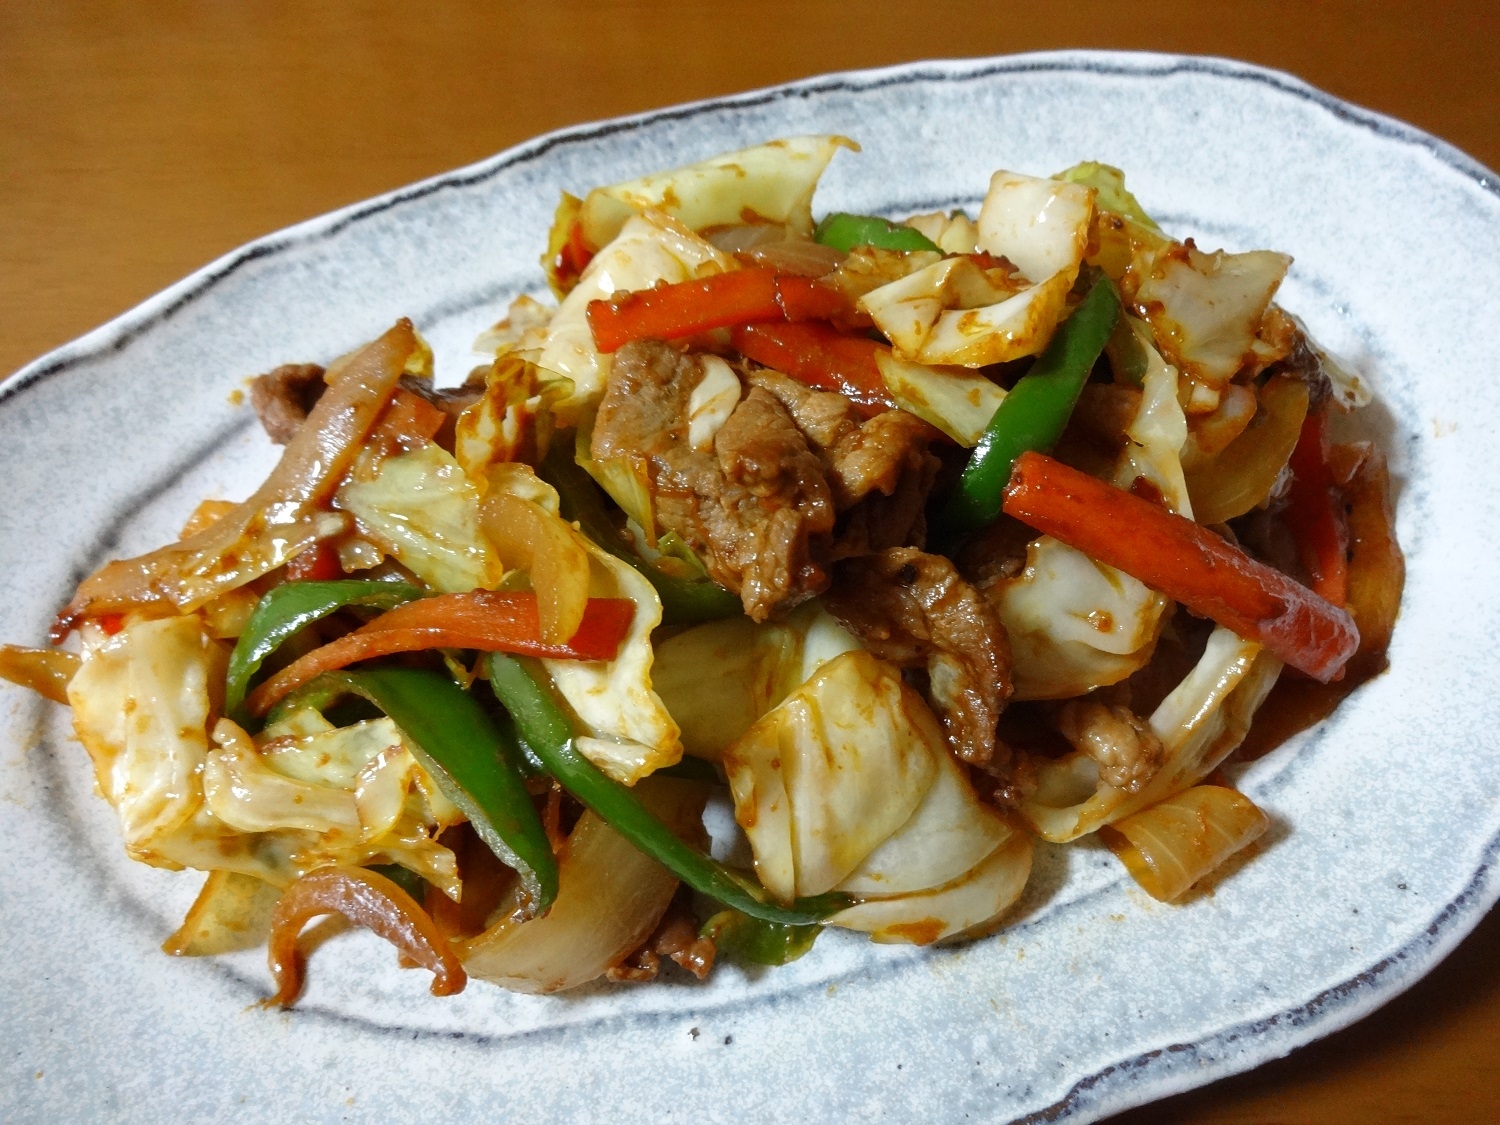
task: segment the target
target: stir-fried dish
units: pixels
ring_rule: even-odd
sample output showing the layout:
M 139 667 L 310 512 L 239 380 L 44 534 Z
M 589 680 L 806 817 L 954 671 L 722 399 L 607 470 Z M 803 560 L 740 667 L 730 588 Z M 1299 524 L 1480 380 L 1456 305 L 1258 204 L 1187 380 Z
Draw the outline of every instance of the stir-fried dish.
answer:
M 658 975 L 666 959 L 702 977 L 719 957 L 774 965 L 803 954 L 827 925 L 915 944 L 976 936 L 1001 925 L 1026 886 L 1035 849 L 1097 833 L 1150 895 L 1172 902 L 1265 832 L 1269 818 L 1219 770 L 1231 753 L 1264 753 L 1382 670 L 1404 580 L 1381 452 L 1341 436 L 1368 393 L 1274 298 L 1292 260 L 1277 251 L 1207 252 L 1163 232 L 1108 165 L 1083 163 L 1048 178 L 996 171 L 978 214 L 813 215 L 816 183 L 844 137 L 784 140 L 561 200 L 544 260 L 555 303 L 522 296 L 476 346 L 485 359 L 458 387 L 436 388 L 432 353 L 409 320 L 327 365 L 288 364 L 255 380 L 252 402 L 282 458 L 246 501 L 205 500 L 172 545 L 100 568 L 59 612 L 50 648 L 0 650 L 0 674 L 66 704 L 133 859 L 210 873 L 169 952 L 208 955 L 264 942 L 283 1005 L 302 990 L 305 923 L 331 913 L 380 933 L 448 995 L 473 976 L 532 993 Z M 709 837 L 705 804 L 734 810 Z

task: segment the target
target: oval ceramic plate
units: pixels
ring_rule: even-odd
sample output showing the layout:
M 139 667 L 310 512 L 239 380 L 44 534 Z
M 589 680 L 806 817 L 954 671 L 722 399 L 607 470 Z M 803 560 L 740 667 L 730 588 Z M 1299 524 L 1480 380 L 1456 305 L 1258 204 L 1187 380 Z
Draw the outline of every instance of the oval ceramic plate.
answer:
M 390 948 L 359 932 L 337 937 L 316 956 L 306 998 L 291 1014 L 254 1008 L 269 984 L 260 953 L 191 962 L 160 954 L 199 880 L 129 863 L 60 709 L 0 688 L 6 871 L 0 896 L 5 1043 L 0 1099 L 8 1117 L 139 1120 L 564 1119 L 1087 1120 L 1248 1068 L 1355 1020 L 1415 981 L 1473 926 L 1494 898 L 1500 783 L 1491 646 L 1500 629 L 1483 529 L 1499 526 L 1491 432 L 1500 421 L 1499 200 L 1490 173 L 1441 142 L 1273 73 L 1219 60 L 1073 53 L 929 64 L 833 77 L 556 133 L 469 168 L 274 235 L 222 260 L 0 385 L 0 571 L 7 575 L 0 639 L 36 643 L 77 580 L 109 556 L 139 552 L 171 537 L 200 497 L 246 495 L 275 459 L 245 407 L 230 400 L 243 379 L 287 360 L 327 360 L 410 314 L 436 346 L 441 380 L 456 383 L 475 361 L 468 344 L 517 294 L 542 288 L 537 259 L 559 190 L 579 191 L 782 135 L 837 131 L 861 140 L 863 154 L 840 154 L 822 184 L 816 208 L 903 213 L 977 203 L 995 167 L 1045 174 L 1089 158 L 1123 166 L 1135 193 L 1166 227 L 1208 247 L 1285 249 L 1297 260 L 1280 298 L 1362 373 L 1380 397 L 1375 413 L 1400 477 L 1399 526 L 1410 574 L 1389 673 L 1361 689 L 1330 721 L 1246 771 L 1241 784 L 1275 819 L 1269 846 L 1206 893 L 1175 909 L 1147 900 L 1097 846 L 1045 849 L 1012 926 L 994 939 L 936 951 L 877 946 L 829 932 L 810 956 L 778 972 L 721 968 L 708 983 L 591 989 L 565 998 L 518 997 L 478 983 L 453 1000 L 431 998 L 425 973 L 398 971 Z

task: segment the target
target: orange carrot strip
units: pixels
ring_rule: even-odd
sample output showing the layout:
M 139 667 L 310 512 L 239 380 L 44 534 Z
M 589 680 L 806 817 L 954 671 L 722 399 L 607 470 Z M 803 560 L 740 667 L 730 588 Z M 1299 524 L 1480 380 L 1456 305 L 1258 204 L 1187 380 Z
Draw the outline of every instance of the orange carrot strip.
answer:
M 1325 684 L 1337 676 L 1358 647 L 1359 633 L 1350 615 L 1287 576 L 1259 562 L 1204 527 L 1040 453 L 1029 451 L 1017 459 L 1005 494 L 1003 510 L 1016 519 L 1134 577 L 1192 610 L 1259 644 L 1286 663 Z
M 710 330 L 757 320 L 782 319 L 782 311 L 778 304 L 775 272 L 767 267 L 734 270 L 707 277 L 626 293 L 613 299 L 590 301 L 586 314 L 598 350 L 609 353 L 636 339 L 677 339 Z
M 536 594 L 529 592 L 506 593 L 479 590 L 422 599 L 398 606 L 358 629 L 299 658 L 255 689 L 245 703 L 250 715 L 262 716 L 283 697 L 318 675 L 360 661 L 401 652 L 454 648 L 507 652 L 538 657 L 600 661 L 614 658 L 631 624 L 635 605 L 627 599 L 590 598 L 577 633 L 564 645 L 546 644 L 541 638 Z
M 799 320 L 830 317 L 850 310 L 849 302 L 840 289 L 815 279 L 781 274 L 769 267 L 751 267 L 655 288 L 625 293 L 610 300 L 590 301 L 586 314 L 596 345 L 601 352 L 610 353 L 632 341 L 642 339 L 677 339 L 716 329 L 764 321 Z
M 776 301 L 786 321 L 827 320 L 851 314 L 854 310 L 844 292 L 835 286 L 815 278 L 789 274 L 779 274 L 776 279 Z

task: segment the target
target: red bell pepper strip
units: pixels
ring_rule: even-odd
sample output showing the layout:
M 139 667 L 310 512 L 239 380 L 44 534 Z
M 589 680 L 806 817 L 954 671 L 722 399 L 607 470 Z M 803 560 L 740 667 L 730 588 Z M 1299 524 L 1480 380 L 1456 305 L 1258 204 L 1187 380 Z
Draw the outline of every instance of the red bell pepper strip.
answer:
M 286 563 L 285 577 L 288 582 L 299 581 L 333 581 L 344 577 L 337 549 L 327 541 L 318 541 Z
M 1285 663 L 1324 683 L 1334 679 L 1359 646 L 1359 633 L 1350 615 L 1285 575 L 1257 561 L 1202 526 L 1045 455 L 1028 451 L 1017 459 L 1004 497 L 1003 510 L 1014 518 L 1124 572 L 1247 639 L 1256 641 Z
M 743 355 L 817 389 L 843 393 L 866 418 L 897 406 L 876 363 L 876 356 L 885 346 L 865 337 L 843 334 L 824 324 L 810 323 L 768 323 L 747 325 L 731 331 L 731 345 Z
M 635 339 L 677 339 L 716 329 L 763 321 L 825 319 L 851 310 L 848 299 L 839 288 L 812 278 L 779 273 L 770 267 L 752 267 L 648 289 L 624 293 L 614 299 L 590 301 L 586 314 L 598 350 L 609 354 Z
M 1298 441 L 1289 462 L 1293 475 L 1283 519 L 1296 541 L 1300 558 L 1311 579 L 1311 589 L 1335 605 L 1344 607 L 1347 598 L 1349 536 L 1341 498 L 1328 465 L 1329 445 L 1326 410 L 1306 415 Z
M 318 675 L 357 662 L 395 653 L 447 648 L 506 652 L 538 657 L 600 661 L 613 659 L 631 624 L 635 605 L 627 599 L 590 598 L 577 633 L 564 645 L 545 644 L 541 638 L 535 593 L 478 591 L 425 598 L 395 607 L 366 625 L 299 658 L 255 689 L 245 703 L 248 713 L 259 718 L 287 694 Z

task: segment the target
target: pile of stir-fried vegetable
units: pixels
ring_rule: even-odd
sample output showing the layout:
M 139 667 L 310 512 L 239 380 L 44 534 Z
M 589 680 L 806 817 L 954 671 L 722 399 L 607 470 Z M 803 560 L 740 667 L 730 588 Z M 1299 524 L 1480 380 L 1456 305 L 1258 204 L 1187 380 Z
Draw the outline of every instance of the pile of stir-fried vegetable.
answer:
M 330 366 L 283 367 L 256 382 L 256 409 L 286 452 L 266 483 L 244 503 L 204 502 L 174 545 L 101 568 L 58 616 L 54 645 L 77 632 L 82 652 L 5 647 L 0 673 L 67 704 L 134 859 L 212 873 L 169 951 L 203 955 L 266 941 L 282 1004 L 301 991 L 300 931 L 311 917 L 338 913 L 385 936 L 450 994 L 471 974 L 528 992 L 655 975 L 663 956 L 703 976 L 717 954 L 774 964 L 802 954 L 825 924 L 920 944 L 996 927 L 1027 884 L 1035 838 L 1062 844 L 1097 830 L 1149 893 L 1171 901 L 1259 836 L 1268 818 L 1214 771 L 1248 737 L 1258 752 L 1326 714 L 1358 683 L 1381 670 L 1403 583 L 1381 455 L 1367 444 L 1333 444 L 1329 419 L 1361 405 L 1364 392 L 1273 299 L 1291 260 L 1271 251 L 1207 254 L 1162 232 L 1108 166 L 1084 163 L 1049 179 L 997 171 L 978 214 L 812 217 L 815 184 L 845 138 L 804 136 L 562 200 L 545 261 L 558 306 L 523 297 L 478 345 L 491 358 L 457 390 L 434 390 L 431 352 L 407 320 Z M 726 789 L 743 836 L 709 843 L 702 812 L 715 787 Z

